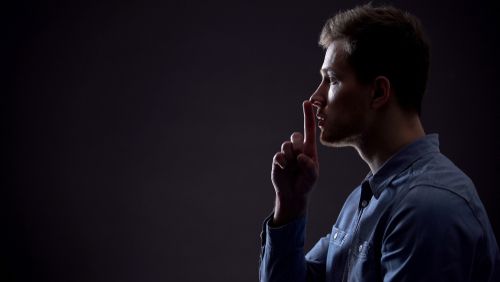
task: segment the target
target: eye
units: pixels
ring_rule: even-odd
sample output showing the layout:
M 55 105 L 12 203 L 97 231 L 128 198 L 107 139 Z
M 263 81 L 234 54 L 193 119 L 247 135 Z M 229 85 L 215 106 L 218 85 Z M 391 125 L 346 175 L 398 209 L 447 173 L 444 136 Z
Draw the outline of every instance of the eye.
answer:
M 338 80 L 334 77 L 328 77 L 328 82 L 329 80 L 330 85 L 334 85 L 338 84 Z

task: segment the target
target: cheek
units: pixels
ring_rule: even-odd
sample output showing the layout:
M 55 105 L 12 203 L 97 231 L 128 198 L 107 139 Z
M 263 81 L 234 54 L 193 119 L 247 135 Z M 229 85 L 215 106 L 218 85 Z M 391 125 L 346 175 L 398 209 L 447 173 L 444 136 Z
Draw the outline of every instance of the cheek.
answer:
M 338 115 L 343 112 L 349 110 L 354 102 L 354 97 L 356 96 L 351 93 L 350 89 L 342 86 L 335 85 L 329 88 L 328 95 L 327 111 L 334 115 Z
M 339 91 L 339 87 L 335 85 L 334 86 L 330 86 L 328 89 L 327 104 L 331 104 L 334 100 L 335 98 L 336 100 L 337 92 Z
M 345 121 L 350 123 L 361 118 L 365 111 L 362 96 L 362 90 L 358 88 L 354 87 L 349 87 L 349 85 L 341 85 L 336 87 L 330 87 L 328 94 L 328 102 L 325 111 L 329 120 L 335 120 L 335 122 L 333 123 Z

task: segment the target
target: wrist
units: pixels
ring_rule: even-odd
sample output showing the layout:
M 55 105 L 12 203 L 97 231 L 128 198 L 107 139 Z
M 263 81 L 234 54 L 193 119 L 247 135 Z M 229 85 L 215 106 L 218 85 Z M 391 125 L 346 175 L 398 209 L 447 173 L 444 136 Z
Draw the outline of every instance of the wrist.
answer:
M 305 215 L 307 211 L 307 204 L 308 200 L 307 197 L 299 197 L 295 198 L 285 197 L 281 197 L 278 195 L 276 195 L 274 215 L 272 221 L 272 226 L 279 226 L 284 225 L 300 217 Z

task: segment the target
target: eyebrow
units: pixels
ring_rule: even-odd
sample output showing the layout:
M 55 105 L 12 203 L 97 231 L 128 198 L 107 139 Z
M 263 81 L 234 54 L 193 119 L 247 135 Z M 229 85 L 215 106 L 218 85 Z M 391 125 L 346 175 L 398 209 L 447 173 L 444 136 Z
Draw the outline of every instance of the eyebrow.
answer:
M 320 75 L 325 76 L 326 76 L 328 72 L 332 72 L 335 77 L 338 73 L 333 70 L 334 69 L 330 67 L 328 68 L 320 69 Z

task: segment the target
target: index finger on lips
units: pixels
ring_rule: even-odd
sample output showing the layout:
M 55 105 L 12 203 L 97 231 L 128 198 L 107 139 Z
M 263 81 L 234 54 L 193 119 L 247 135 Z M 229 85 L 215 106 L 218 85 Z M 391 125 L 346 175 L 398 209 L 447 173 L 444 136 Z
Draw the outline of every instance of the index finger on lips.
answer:
M 316 135 L 316 124 L 315 117 L 312 104 L 308 99 L 303 102 L 304 122 L 304 153 L 308 156 L 317 161 Z

